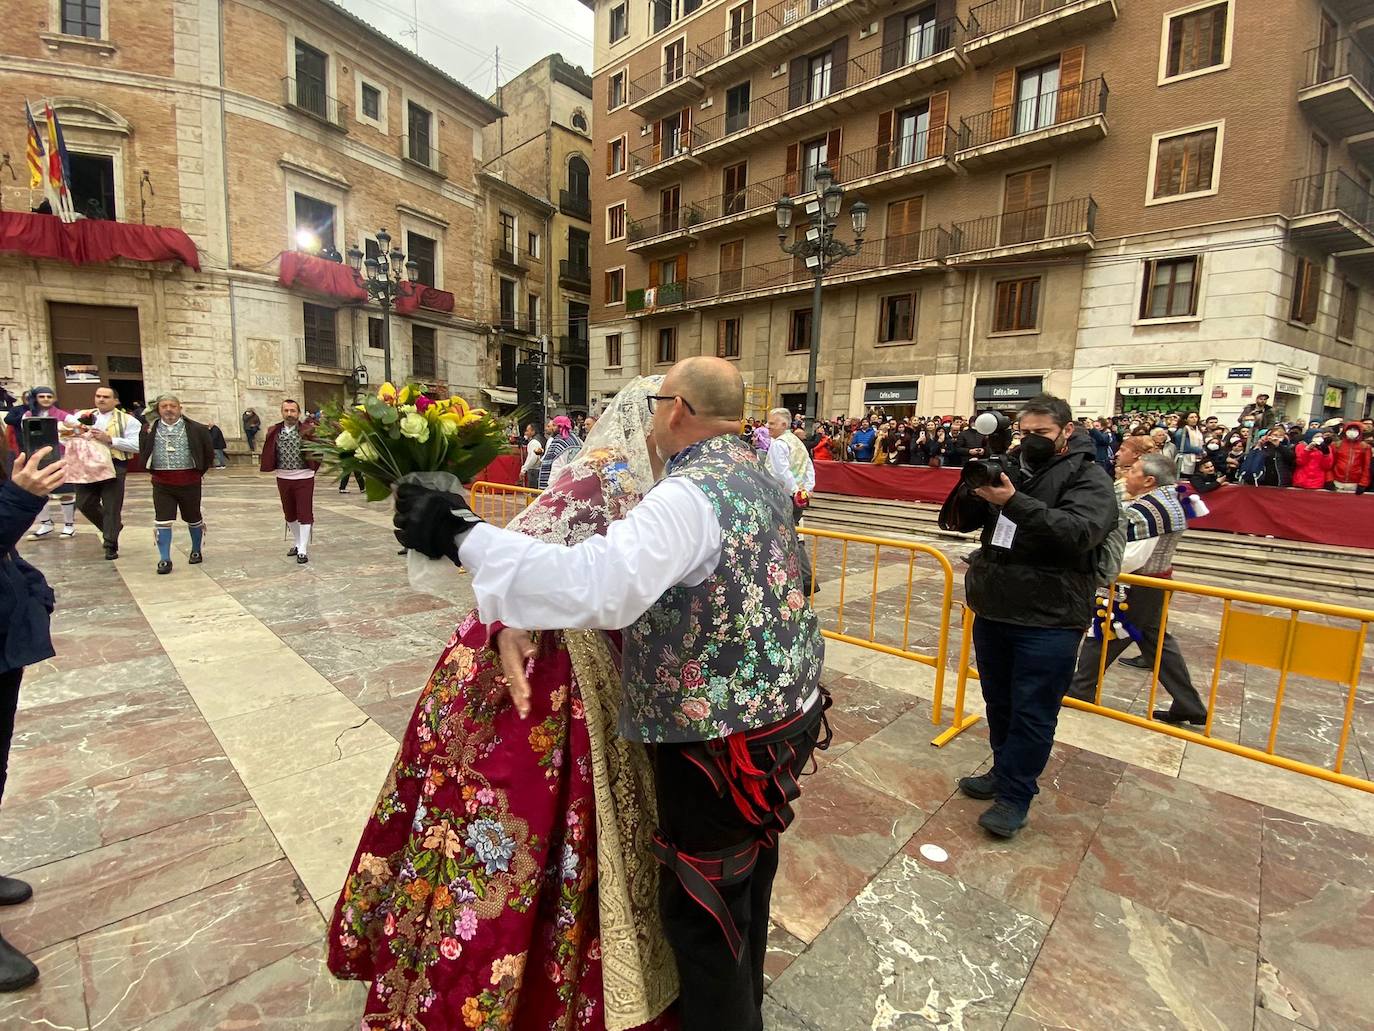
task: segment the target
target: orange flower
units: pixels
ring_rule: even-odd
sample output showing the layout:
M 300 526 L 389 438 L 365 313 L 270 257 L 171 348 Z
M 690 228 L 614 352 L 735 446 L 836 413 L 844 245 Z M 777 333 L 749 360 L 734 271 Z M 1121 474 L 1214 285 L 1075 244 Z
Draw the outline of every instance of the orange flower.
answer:
M 453 898 L 451 893 L 446 886 L 440 885 L 433 891 L 433 903 L 434 907 L 441 910 L 447 908 L 452 904 Z
M 431 888 L 428 882 L 423 880 L 416 880 L 407 886 L 407 892 L 413 901 L 418 904 L 423 902 L 430 893 Z
M 480 1028 L 485 1021 L 485 1016 L 476 997 L 470 997 L 465 1000 L 462 1009 L 462 1016 L 468 1028 L 473 1029 Z

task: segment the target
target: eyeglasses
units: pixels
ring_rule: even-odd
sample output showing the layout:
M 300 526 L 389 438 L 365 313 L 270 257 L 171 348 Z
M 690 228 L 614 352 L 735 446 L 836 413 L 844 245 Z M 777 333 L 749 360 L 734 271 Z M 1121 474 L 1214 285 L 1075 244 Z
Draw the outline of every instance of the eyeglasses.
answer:
M 684 398 L 679 395 L 650 395 L 646 398 L 650 414 L 655 413 L 657 402 L 670 402 L 680 400 L 692 416 L 697 414 L 693 406 Z

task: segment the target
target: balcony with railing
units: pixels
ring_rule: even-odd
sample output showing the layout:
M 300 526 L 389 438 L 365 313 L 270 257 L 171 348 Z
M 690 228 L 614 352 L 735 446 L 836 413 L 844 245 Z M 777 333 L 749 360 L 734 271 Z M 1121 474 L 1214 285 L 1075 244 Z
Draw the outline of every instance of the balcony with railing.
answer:
M 1292 184 L 1292 216 L 1289 221 L 1290 236 L 1326 253 L 1334 253 L 1374 248 L 1374 196 L 1369 187 L 1341 170 L 1295 179 Z
M 964 53 L 973 64 L 980 67 L 1025 52 L 1042 49 L 1070 37 L 1078 36 L 1090 28 L 1116 19 L 1118 15 L 1116 0 L 991 0 L 970 8 Z
M 982 112 L 960 120 L 959 144 L 955 158 L 962 168 L 974 170 L 1007 161 L 1018 161 L 1041 154 L 1060 151 L 1069 144 L 1103 139 L 1107 133 L 1106 110 L 1109 90 L 1103 77 L 1049 91 L 1037 93 L 1013 104 Z
M 699 308 L 806 291 L 814 286 L 814 277 L 801 261 L 793 258 L 781 258 L 774 261 L 726 270 L 680 283 L 628 292 L 626 313 L 639 317 L 681 309 L 688 305 Z M 948 229 L 937 226 L 919 232 L 863 241 L 857 254 L 841 259 L 826 272 L 825 283 L 840 285 L 932 270 L 941 266 L 951 252 L 953 239 Z
M 1353 39 L 1344 38 L 1307 50 L 1304 84 L 1298 94 L 1299 105 L 1306 115 L 1333 135 L 1342 138 L 1374 132 L 1374 60 Z
M 700 138 L 695 128 L 662 133 L 659 142 L 649 144 L 631 151 L 629 181 L 642 186 L 648 186 L 671 179 L 690 167 L 698 167 L 701 163 L 694 153 Z
M 1092 250 L 1095 245 L 1096 203 L 1090 196 L 1001 214 L 954 224 L 950 263 L 957 265 L 968 265 L 1034 257 L 1079 253 Z
M 401 136 L 401 158 L 408 164 L 438 177 L 446 177 L 444 162 L 442 156 L 436 147 L 424 137 Z
M 564 214 L 590 223 L 591 217 L 590 199 L 588 195 L 571 192 L 567 190 L 560 190 L 559 197 L 559 210 Z
M 670 111 L 681 108 L 699 99 L 706 90 L 696 73 L 701 59 L 695 50 L 678 52 L 675 56 L 665 56 L 664 64 L 630 82 L 628 88 L 629 107 L 633 113 L 644 118 L 653 118 Z
M 492 314 L 492 327 L 504 332 L 532 335 L 538 333 L 538 327 L 535 319 L 526 312 L 510 309 L 499 309 Z
M 732 10 L 727 6 L 725 31 L 697 46 L 699 78 L 707 84 L 723 81 L 738 72 L 743 65 L 754 66 L 776 63 L 789 53 L 795 53 L 811 42 L 831 38 L 839 31 L 847 31 L 851 25 L 864 22 L 870 15 L 886 5 L 878 0 L 784 0 L 765 6 L 762 0 L 754 0 L 755 11 L 752 16 L 731 20 Z
M 530 259 L 528 253 L 516 247 L 509 247 L 501 238 L 492 242 L 492 262 L 508 271 L 523 274 L 529 270 Z
M 852 188 L 870 190 L 891 185 L 904 187 L 933 178 L 954 174 L 956 170 L 954 159 L 957 135 L 952 126 L 942 125 L 924 132 L 898 135 L 890 141 L 862 150 L 844 154 L 837 163 L 836 181 Z
M 642 253 L 657 250 L 694 237 L 694 229 L 705 220 L 704 211 L 696 204 L 688 204 L 644 218 L 630 219 L 627 225 L 627 249 Z
M 334 130 L 343 132 L 347 131 L 348 108 L 336 98 L 328 95 L 323 84 L 313 80 L 288 76 L 282 79 L 284 104 L 293 111 L 305 115 Z
M 560 336 L 558 352 L 561 361 L 568 363 L 587 364 L 589 360 L 589 340 L 580 337 L 564 335 Z
M 585 261 L 577 261 L 569 259 L 559 259 L 559 278 L 560 286 L 583 293 L 590 293 L 591 275 L 589 264 Z
M 677 140 L 694 161 L 721 160 L 756 146 L 762 140 L 804 130 L 810 124 L 832 123 L 840 116 L 869 108 L 886 98 L 902 96 L 958 74 L 966 66 L 959 49 L 964 26 L 956 17 L 930 25 L 929 30 L 877 47 L 832 66 L 826 78 L 803 77 L 750 102 L 745 110 L 725 112 L 693 125 L 689 137 Z M 671 162 L 679 166 L 677 150 L 661 153 L 637 152 L 641 165 L 630 173 L 630 181 L 647 183 L 669 177 L 659 169 Z

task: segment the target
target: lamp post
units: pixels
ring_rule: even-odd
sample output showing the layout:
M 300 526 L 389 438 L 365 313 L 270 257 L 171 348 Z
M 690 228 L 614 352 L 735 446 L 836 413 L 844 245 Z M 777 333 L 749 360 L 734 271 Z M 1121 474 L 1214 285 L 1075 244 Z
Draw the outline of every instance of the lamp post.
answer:
M 814 432 L 817 415 L 816 379 L 820 341 L 823 278 L 830 267 L 843 258 L 856 255 L 861 248 L 867 225 L 868 207 L 861 199 L 850 204 L 850 214 L 855 243 L 848 245 L 834 237 L 843 198 L 843 189 L 835 183 L 829 166 L 823 164 L 815 170 L 815 196 L 800 198 L 812 222 L 804 239 L 791 244 L 787 243 L 787 234 L 792 224 L 795 200 L 785 195 L 776 203 L 776 218 L 779 231 L 779 244 L 784 253 L 803 258 L 814 279 L 808 370 L 806 424 L 807 432 Z
M 364 252 L 353 246 L 348 251 L 349 265 L 361 275 L 361 280 L 370 297 L 380 304 L 382 311 L 382 347 L 384 355 L 384 376 L 387 383 L 393 382 L 392 373 L 390 337 L 390 310 L 403 282 L 415 283 L 420 269 L 415 261 L 407 261 L 406 256 L 398 247 L 387 251 L 392 239 L 384 227 L 377 232 L 378 257 L 365 257 Z

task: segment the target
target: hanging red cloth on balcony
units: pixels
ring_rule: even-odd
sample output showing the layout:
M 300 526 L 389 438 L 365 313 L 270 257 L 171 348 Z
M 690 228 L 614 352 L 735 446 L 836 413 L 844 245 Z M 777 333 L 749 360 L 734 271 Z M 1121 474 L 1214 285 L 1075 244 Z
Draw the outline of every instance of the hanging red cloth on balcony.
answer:
M 0 211 L 0 252 L 14 252 L 37 258 L 55 259 L 77 265 L 107 262 L 120 258 L 144 262 L 177 261 L 196 271 L 200 270 L 196 246 L 182 229 L 86 219 L 65 224 L 58 216 L 25 212 Z
M 362 285 L 360 275 L 348 265 L 296 251 L 283 251 L 280 256 L 279 282 L 288 288 L 296 287 L 345 301 L 364 302 L 368 300 L 367 289 Z
M 420 308 L 451 314 L 455 306 L 455 298 L 452 293 L 417 283 L 403 282 L 399 288 L 399 293 L 395 306 L 396 313 L 404 315 L 411 314 Z

